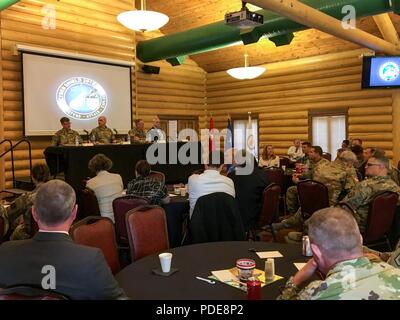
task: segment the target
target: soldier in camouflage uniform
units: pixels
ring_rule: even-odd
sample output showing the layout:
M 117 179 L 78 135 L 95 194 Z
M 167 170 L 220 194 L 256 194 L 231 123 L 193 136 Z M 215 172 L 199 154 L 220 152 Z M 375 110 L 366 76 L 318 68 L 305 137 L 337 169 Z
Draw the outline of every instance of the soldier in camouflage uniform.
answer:
M 63 128 L 55 133 L 55 134 L 52 139 L 52 145 L 55 146 L 70 144 L 75 144 L 77 138 L 80 144 L 82 143 L 82 139 L 77 131 L 71 129 L 71 124 L 69 118 L 65 117 L 60 118 L 60 122 Z
M 94 137 L 96 142 L 99 143 L 105 143 L 105 144 L 114 142 L 115 141 L 115 137 L 111 129 L 110 129 L 106 126 L 107 120 L 106 116 L 101 116 L 98 118 L 98 122 L 99 126 L 93 129 L 90 133 L 90 137 Z
M 320 182 L 328 188 L 329 201 L 329 205 L 332 206 L 336 205 L 339 201 L 353 189 L 358 181 L 355 169 L 354 169 L 353 165 L 357 160 L 355 154 L 350 151 L 343 151 L 340 157 L 340 161 L 336 162 L 330 162 L 327 160 L 322 158 L 319 153 L 314 152 L 310 152 L 313 161 L 318 161 L 311 169 L 311 178 L 316 181 Z M 289 228 L 293 227 L 297 228 L 301 228 L 304 222 L 301 213 L 301 209 L 298 209 L 296 213 L 289 218 L 282 221 L 281 225 L 279 224 L 273 224 L 278 229 L 284 227 Z M 297 196 L 297 189 L 296 191 L 296 198 Z
M 296 163 L 300 163 L 304 165 L 309 168 L 311 164 L 311 162 L 309 156 L 309 152 L 311 148 L 311 143 L 306 141 L 301 143 L 301 146 L 304 156 L 297 161 Z
M 340 208 L 325 208 L 314 213 L 309 220 L 309 235 L 313 257 L 295 276 L 290 277 L 278 299 L 291 300 L 377 300 L 384 299 L 400 300 L 400 270 L 384 262 L 374 262 L 364 256 L 361 236 L 356 222 L 350 213 Z M 299 289 L 301 285 L 307 282 L 318 272 L 324 275 L 324 280 L 313 281 L 303 289 Z
M 23 194 L 14 200 L 6 210 L 3 206 L 0 212 L 4 219 L 6 227 L 6 234 L 9 228 L 13 231 L 9 240 L 21 240 L 30 238 L 32 217 L 31 214 L 31 210 L 37 191 L 41 185 L 49 180 L 50 176 L 50 172 L 48 166 L 45 164 L 38 164 L 32 167 L 32 179 L 35 184 L 35 188 L 33 191 Z
M 131 136 L 131 141 L 137 141 L 141 142 L 146 141 L 146 134 L 144 130 L 144 122 L 142 119 L 139 119 L 135 120 L 136 127 L 132 129 L 127 133 Z
M 397 192 L 400 196 L 400 188 L 388 175 L 389 160 L 385 157 L 380 157 L 376 156 L 369 159 L 366 165 L 366 174 L 369 178 L 357 184 L 350 194 L 342 201 L 346 203 L 355 211 L 355 217 L 359 225 L 360 231 L 364 232 L 367 226 L 369 206 L 374 196 L 381 192 L 388 191 Z M 400 197 L 399 199 L 398 205 L 400 205 Z

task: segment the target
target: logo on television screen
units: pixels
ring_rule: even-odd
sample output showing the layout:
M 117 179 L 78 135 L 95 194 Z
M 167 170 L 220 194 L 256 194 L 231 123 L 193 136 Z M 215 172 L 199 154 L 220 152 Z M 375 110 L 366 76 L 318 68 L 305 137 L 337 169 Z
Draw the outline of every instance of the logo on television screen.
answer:
M 390 82 L 395 80 L 399 77 L 400 71 L 398 64 L 397 64 L 393 62 L 386 62 L 380 67 L 379 71 L 379 75 L 381 79 L 387 82 Z
M 83 77 L 73 77 L 63 82 L 57 89 L 56 98 L 58 106 L 66 115 L 79 120 L 87 120 L 98 117 L 102 113 L 103 113 L 107 106 L 107 95 L 103 87 L 95 81 L 91 79 Z

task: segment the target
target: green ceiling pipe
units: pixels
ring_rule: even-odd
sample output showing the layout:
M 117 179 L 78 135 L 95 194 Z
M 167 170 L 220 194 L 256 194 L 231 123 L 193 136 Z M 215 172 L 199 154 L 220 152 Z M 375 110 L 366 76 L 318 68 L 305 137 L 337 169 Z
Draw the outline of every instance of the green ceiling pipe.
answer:
M 18 0 L 0 0 L 0 11 L 5 9 L 10 6 L 20 1 Z
M 219 49 L 242 41 L 246 44 L 257 42 L 263 36 L 267 37 L 274 41 L 279 45 L 290 43 L 292 36 L 289 34 L 309 28 L 286 18 L 265 10 L 259 10 L 258 13 L 263 14 L 264 18 L 264 24 L 246 33 L 237 28 L 225 25 L 223 20 L 218 22 L 185 31 L 148 40 L 138 42 L 137 47 L 137 56 L 143 62 L 151 62 L 165 59 L 176 62 L 175 58 Z M 346 15 L 342 13 L 342 8 L 346 5 L 351 5 L 355 7 L 358 18 L 389 12 L 400 8 L 400 0 L 304 0 L 303 3 L 310 6 L 340 20 Z

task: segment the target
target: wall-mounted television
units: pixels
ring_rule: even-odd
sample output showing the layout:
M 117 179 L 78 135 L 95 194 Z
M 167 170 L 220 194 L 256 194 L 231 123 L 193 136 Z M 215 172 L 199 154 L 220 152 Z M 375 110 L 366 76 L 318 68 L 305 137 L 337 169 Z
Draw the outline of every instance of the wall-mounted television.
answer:
M 387 56 L 385 57 L 364 57 L 363 60 L 362 88 L 400 88 L 400 57 L 394 56 Z

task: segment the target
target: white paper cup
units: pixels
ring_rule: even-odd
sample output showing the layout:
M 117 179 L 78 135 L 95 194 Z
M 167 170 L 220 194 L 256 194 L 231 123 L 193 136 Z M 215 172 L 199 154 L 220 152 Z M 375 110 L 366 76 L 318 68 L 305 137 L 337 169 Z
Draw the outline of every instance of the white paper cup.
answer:
M 170 272 L 172 256 L 172 253 L 162 253 L 158 255 L 160 256 L 159 257 L 161 266 L 163 272 L 166 273 Z
M 285 165 L 282 165 L 282 170 L 285 171 L 286 167 Z

